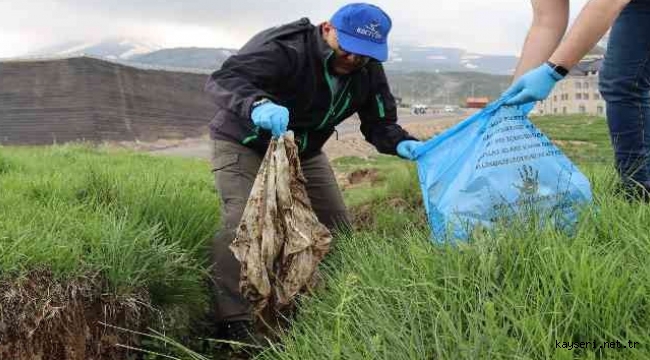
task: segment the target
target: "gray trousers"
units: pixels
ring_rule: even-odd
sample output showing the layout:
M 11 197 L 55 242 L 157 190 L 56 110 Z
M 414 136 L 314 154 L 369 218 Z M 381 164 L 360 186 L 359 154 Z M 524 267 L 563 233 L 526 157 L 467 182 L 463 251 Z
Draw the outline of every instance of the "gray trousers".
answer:
M 216 292 L 215 296 L 217 321 L 252 320 L 250 305 L 239 291 L 240 264 L 229 248 L 234 237 L 263 157 L 251 149 L 236 143 L 222 140 L 213 140 L 212 162 L 216 189 L 221 199 L 221 229 L 215 237 L 212 248 L 213 273 Z M 332 231 L 350 228 L 350 219 L 333 171 L 325 154 L 322 153 L 306 160 L 301 160 L 301 167 L 306 180 L 306 188 L 313 208 L 319 220 Z

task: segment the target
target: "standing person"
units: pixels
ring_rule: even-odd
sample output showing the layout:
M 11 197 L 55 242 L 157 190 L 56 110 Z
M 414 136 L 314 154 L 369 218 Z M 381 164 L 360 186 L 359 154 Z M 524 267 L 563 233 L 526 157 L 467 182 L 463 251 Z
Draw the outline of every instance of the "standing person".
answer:
M 225 338 L 243 340 L 249 338 L 252 318 L 249 304 L 239 292 L 240 264 L 229 249 L 264 154 L 271 138 L 280 136 L 288 129 L 293 131 L 300 153 L 301 167 L 307 180 L 306 188 L 318 219 L 332 231 L 349 228 L 350 220 L 334 175 L 328 160 L 321 148 L 335 130 L 335 126 L 355 113 L 359 114 L 361 131 L 366 139 L 382 153 L 398 155 L 410 160 L 413 150 L 421 144 L 397 124 L 396 106 L 381 63 L 388 58 L 387 37 L 392 26 L 389 16 L 377 6 L 357 2 L 342 7 L 327 21 L 315 26 L 306 18 L 266 30 L 256 35 L 235 55 L 226 60 L 221 69 L 213 73 L 205 86 L 218 108 L 210 125 L 213 148 L 212 162 L 217 191 L 222 201 L 222 227 L 213 244 L 217 310 Z
M 503 95 L 513 97 L 505 104 L 518 105 L 546 99 L 556 82 L 560 81 L 577 62 L 591 49 L 613 24 L 603 66 L 600 72 L 600 90 L 607 105 L 607 119 L 615 155 L 616 165 L 627 195 L 649 201 L 650 195 L 650 0 L 592 0 L 588 2 L 564 39 L 562 40 L 568 22 L 569 0 L 533 0 L 534 17 L 515 76 L 517 80 Z

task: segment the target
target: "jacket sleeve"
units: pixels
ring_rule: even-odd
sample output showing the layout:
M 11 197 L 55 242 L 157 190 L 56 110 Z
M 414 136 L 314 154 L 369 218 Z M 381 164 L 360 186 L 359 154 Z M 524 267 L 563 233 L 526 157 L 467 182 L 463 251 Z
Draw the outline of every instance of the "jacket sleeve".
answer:
M 417 140 L 397 124 L 397 112 L 395 100 L 391 93 L 383 67 L 380 62 L 372 62 L 367 66 L 370 82 L 370 90 L 368 98 L 363 106 L 359 109 L 358 113 L 361 121 L 361 131 L 368 142 L 374 145 L 379 152 L 387 154 L 396 155 L 396 148 L 398 143 L 404 140 Z
M 241 118 L 250 120 L 252 103 L 262 98 L 267 98 L 277 103 L 276 97 L 267 89 L 277 89 L 279 84 L 288 79 L 294 64 L 292 53 L 285 47 L 275 42 L 271 42 L 230 57 L 225 61 L 220 70 L 215 71 L 209 78 L 205 86 L 205 90 L 217 106 L 228 109 L 236 114 Z

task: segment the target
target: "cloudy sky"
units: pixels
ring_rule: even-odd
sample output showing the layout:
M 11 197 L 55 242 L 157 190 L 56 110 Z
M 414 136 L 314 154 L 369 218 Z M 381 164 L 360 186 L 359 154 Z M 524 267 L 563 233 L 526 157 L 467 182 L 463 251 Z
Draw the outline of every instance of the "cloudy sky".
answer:
M 238 47 L 259 30 L 306 16 L 316 23 L 328 19 L 336 9 L 351 1 L 293 0 L 194 0 L 190 1 L 174 0 L 0 0 L 0 57 L 16 57 L 47 47 L 72 41 L 94 41 L 107 38 L 123 37 L 157 44 L 163 47 L 190 46 L 213 47 Z M 393 19 L 393 30 L 389 39 L 392 44 L 399 43 L 417 45 L 459 47 L 473 52 L 516 55 L 521 46 L 531 19 L 530 0 L 378 0 L 373 2 L 383 8 Z M 573 18 L 588 0 L 571 0 Z

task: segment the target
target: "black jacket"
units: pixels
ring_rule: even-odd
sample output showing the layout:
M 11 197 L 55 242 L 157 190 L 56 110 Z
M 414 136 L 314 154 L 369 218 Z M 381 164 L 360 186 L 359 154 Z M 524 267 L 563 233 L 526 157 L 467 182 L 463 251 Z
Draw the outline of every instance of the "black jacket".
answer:
M 266 30 L 256 35 L 236 54 L 225 61 L 222 68 L 211 75 L 205 87 L 218 107 L 210 126 L 212 138 L 239 142 L 264 154 L 271 137 L 270 132 L 255 126 L 250 117 L 252 103 L 262 98 L 267 98 L 289 109 L 290 117 L 288 129 L 293 130 L 302 158 L 317 154 L 340 122 L 357 112 L 361 121 L 361 130 L 366 140 L 374 145 L 380 153 L 396 154 L 396 146 L 400 141 L 413 138 L 397 124 L 396 106 L 381 63 L 372 60 L 363 68 L 350 75 L 340 77 L 341 89 L 333 99 L 330 87 L 331 76 L 327 71 L 327 62 L 333 52 L 323 39 L 319 27 L 312 25 L 306 17 L 295 22 Z

